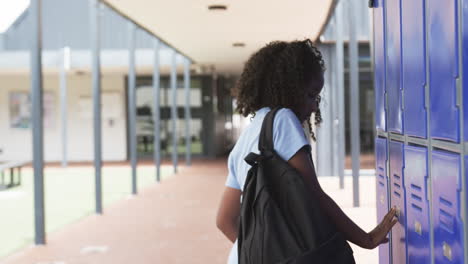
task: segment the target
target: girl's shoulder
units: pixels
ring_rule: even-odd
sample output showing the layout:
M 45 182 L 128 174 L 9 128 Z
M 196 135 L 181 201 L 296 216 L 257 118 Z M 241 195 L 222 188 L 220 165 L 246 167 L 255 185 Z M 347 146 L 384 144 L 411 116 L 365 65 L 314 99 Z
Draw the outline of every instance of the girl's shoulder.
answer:
M 287 108 L 281 108 L 277 113 L 275 117 L 274 127 L 277 128 L 288 127 L 293 126 L 299 128 L 297 127 L 302 127 L 301 123 L 296 115 L 291 109 Z
M 277 116 L 281 116 L 291 118 L 296 118 L 297 120 L 297 117 L 293 111 L 289 108 L 282 108 L 278 111 Z

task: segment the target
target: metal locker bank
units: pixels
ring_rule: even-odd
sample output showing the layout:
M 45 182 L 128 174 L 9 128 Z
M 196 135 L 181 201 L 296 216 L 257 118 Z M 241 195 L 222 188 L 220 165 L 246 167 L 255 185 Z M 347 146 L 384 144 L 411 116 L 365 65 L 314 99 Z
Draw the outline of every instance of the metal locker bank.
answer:
M 375 103 L 375 140 L 377 211 L 378 222 L 384 216 L 386 211 L 394 205 L 398 208 L 398 222 L 391 232 L 390 243 L 379 247 L 379 263 L 410 264 L 468 263 L 467 205 L 468 127 L 468 79 L 468 28 L 468 0 L 377 0 L 369 2 L 373 19 L 373 52 Z

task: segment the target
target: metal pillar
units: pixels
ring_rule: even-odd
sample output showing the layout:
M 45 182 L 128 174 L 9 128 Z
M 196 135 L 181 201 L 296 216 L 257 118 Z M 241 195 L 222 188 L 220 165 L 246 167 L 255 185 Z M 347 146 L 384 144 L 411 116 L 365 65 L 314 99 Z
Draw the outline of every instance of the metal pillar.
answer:
M 332 45 L 330 48 L 330 59 L 331 65 L 330 69 L 331 73 L 330 97 L 330 105 L 331 117 L 330 121 L 331 131 L 331 138 L 332 148 L 331 153 L 332 157 L 331 161 L 332 167 L 332 173 L 331 175 L 335 176 L 339 175 L 339 146 L 338 115 L 338 105 L 337 101 L 338 95 L 336 69 L 337 71 L 336 58 L 336 54 L 335 50 Z
M 68 162 L 67 153 L 67 94 L 67 72 L 70 68 L 70 48 L 66 47 L 61 50 L 61 56 L 63 60 L 60 64 L 60 86 L 61 110 L 62 124 L 61 128 L 62 144 L 62 167 L 66 167 Z
M 34 181 L 34 199 L 35 221 L 35 242 L 37 245 L 46 243 L 45 231 L 44 188 L 43 166 L 44 168 L 43 153 L 43 98 L 42 75 L 41 57 L 42 47 L 42 31 L 41 0 L 32 0 L 30 4 L 31 25 L 32 29 L 31 62 L 31 98 L 32 106 L 31 110 L 32 120 L 33 159 Z
M 186 162 L 187 166 L 191 166 L 191 127 L 190 129 L 191 114 L 190 85 L 190 62 L 188 58 L 185 58 L 184 63 L 184 78 L 185 100 L 186 98 L 185 105 L 185 114 L 186 142 Z
M 345 158 L 345 149 L 346 145 L 345 134 L 345 112 L 344 105 L 345 107 L 344 92 L 344 60 L 343 27 L 343 2 L 342 0 L 337 3 L 335 11 L 336 24 L 335 28 L 336 36 L 336 85 L 335 85 L 337 93 L 336 94 L 337 101 L 334 103 L 338 106 L 337 113 L 337 124 L 336 128 L 338 136 L 338 167 L 339 183 L 340 189 L 344 189 L 344 180 Z
M 172 138 L 173 144 L 172 153 L 172 157 L 174 169 L 174 173 L 177 173 L 177 160 L 178 156 L 177 143 L 177 133 L 176 129 L 177 129 L 176 125 L 177 119 L 177 80 L 176 57 L 176 52 L 175 49 L 172 53 L 170 83 L 171 87 L 172 101 L 171 111 L 172 127 Z
M 133 22 L 129 22 L 129 63 L 128 86 L 128 111 L 129 133 L 129 139 L 130 157 L 132 176 L 132 194 L 137 194 L 137 175 L 136 171 L 137 161 L 136 121 L 136 83 L 135 60 L 135 48 L 136 26 Z
M 359 81 L 358 62 L 358 49 L 356 33 L 356 3 L 348 1 L 349 23 L 349 57 L 350 79 L 350 90 L 351 94 L 350 99 L 350 108 L 351 144 L 352 164 L 353 186 L 353 207 L 359 207 L 359 186 L 360 154 L 360 128 L 359 89 L 358 85 Z
M 316 144 L 317 148 L 317 153 L 321 153 L 316 158 L 316 167 L 319 176 L 329 176 L 333 175 L 333 153 L 332 148 L 333 144 L 332 121 L 332 104 L 327 102 L 332 102 L 332 80 L 333 78 L 331 70 L 324 73 L 324 84 L 325 86 L 321 93 L 322 98 L 325 103 L 320 105 L 321 114 L 324 122 L 316 129 L 317 133 L 317 140 Z M 321 50 L 324 61 L 331 61 L 331 45 L 320 45 L 319 48 Z
M 154 58 L 153 81 L 153 105 L 154 113 L 153 111 L 154 131 L 153 147 L 154 155 L 154 161 L 156 168 L 156 181 L 160 183 L 160 174 L 161 156 L 160 133 L 161 124 L 160 113 L 160 61 L 159 53 L 160 51 L 160 42 L 156 37 L 154 40 Z
M 100 55 L 100 33 L 99 29 L 100 27 L 99 0 L 90 0 L 90 15 L 91 37 L 92 61 L 92 83 L 93 105 L 93 111 L 94 151 L 95 181 L 96 209 L 96 214 L 102 214 L 102 174 L 101 176 L 102 168 L 102 149 L 101 114 L 101 98 Z

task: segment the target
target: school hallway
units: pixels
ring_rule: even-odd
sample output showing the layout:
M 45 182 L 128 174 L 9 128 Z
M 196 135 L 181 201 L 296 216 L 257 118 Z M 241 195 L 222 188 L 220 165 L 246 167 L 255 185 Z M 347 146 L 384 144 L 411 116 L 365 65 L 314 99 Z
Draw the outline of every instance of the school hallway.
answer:
M 138 195 L 121 200 L 106 208 L 103 215 L 93 214 L 48 235 L 46 246 L 32 246 L 21 250 L 0 261 L 3 264 L 129 264 L 162 263 L 166 264 L 179 263 L 225 263 L 232 244 L 216 229 L 215 219 L 217 208 L 224 186 L 227 173 L 226 159 L 194 161 L 191 167 L 179 166 L 177 174 L 164 180 L 159 184 L 155 183 L 140 191 Z M 374 227 L 376 223 L 375 194 L 375 176 L 363 176 L 360 181 L 361 207 L 352 208 L 352 188 L 351 177 L 346 177 L 344 190 L 339 190 L 337 177 L 320 177 L 320 182 L 325 190 L 345 211 L 351 218 L 367 231 Z M 363 250 L 353 246 L 356 263 L 378 263 L 378 250 Z

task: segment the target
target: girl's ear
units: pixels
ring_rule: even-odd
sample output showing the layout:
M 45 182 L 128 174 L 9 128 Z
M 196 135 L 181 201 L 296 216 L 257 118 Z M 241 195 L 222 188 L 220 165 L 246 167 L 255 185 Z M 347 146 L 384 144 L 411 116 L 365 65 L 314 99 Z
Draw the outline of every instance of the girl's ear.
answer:
M 319 107 L 315 113 L 315 125 L 318 126 L 322 123 L 323 120 L 321 114 L 320 108 Z

